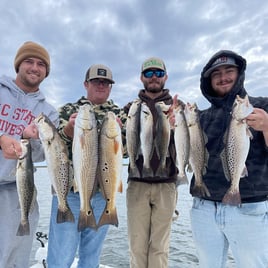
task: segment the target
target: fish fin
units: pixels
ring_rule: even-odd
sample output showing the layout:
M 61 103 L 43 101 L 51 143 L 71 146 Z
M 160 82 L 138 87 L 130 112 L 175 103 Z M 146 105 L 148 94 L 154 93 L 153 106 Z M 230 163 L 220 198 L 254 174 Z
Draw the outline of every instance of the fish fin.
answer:
M 188 171 L 186 172 L 193 173 L 193 170 L 191 164 L 189 163 L 186 170 Z
M 116 207 L 112 208 L 114 209 L 108 210 L 106 206 L 105 208 L 100 219 L 98 224 L 98 228 L 103 225 L 109 224 L 114 225 L 117 227 L 118 227 L 118 219 L 117 214 Z
M 20 222 L 17 232 L 16 236 L 19 236 L 30 235 L 30 227 L 28 219 L 27 221 L 22 223 L 23 222 Z
M 251 139 L 253 139 L 253 136 L 249 128 L 247 127 L 246 131 L 246 135 Z
M 74 188 L 74 183 L 75 183 L 73 178 L 69 178 L 68 183 L 68 194 L 72 188 L 73 190 Z
M 72 185 L 74 193 L 78 192 L 79 190 L 78 186 L 77 185 L 77 181 L 74 179 L 72 184 L 73 186 Z
M 92 208 L 91 210 L 86 213 L 87 212 L 81 211 L 80 212 L 80 213 L 78 221 L 78 230 L 79 232 L 82 231 L 88 227 L 90 228 L 97 229 L 97 226 L 94 214 Z
M 118 192 L 122 193 L 123 191 L 123 185 L 122 180 L 120 180 L 117 191 Z
M 247 177 L 248 175 L 247 167 L 245 165 L 241 174 L 241 178 Z
M 205 164 L 202 170 L 202 175 L 205 175 L 207 170 L 206 167 L 206 166 Z
M 74 222 L 75 220 L 73 214 L 68 205 L 67 204 L 67 209 L 65 210 L 64 211 L 59 208 L 58 207 L 57 218 L 57 223 L 70 222 Z
M 32 213 L 35 207 L 36 203 L 37 194 L 37 190 L 35 186 L 34 185 L 33 194 L 32 201 L 30 206 L 29 213 Z
M 75 182 L 73 188 L 74 193 L 77 193 L 79 190 Z
M 51 184 L 51 193 L 52 195 L 56 195 L 56 191 L 55 191 L 53 186 Z
M 222 200 L 222 203 L 225 204 L 236 206 L 241 205 L 242 201 L 241 203 L 241 199 L 240 192 L 238 191 L 233 191 L 230 189 L 228 189 L 228 190 L 224 196 Z
M 224 148 L 220 155 L 221 161 L 222 163 L 222 167 L 224 172 L 225 178 L 228 180 L 226 181 L 230 181 L 230 176 L 231 178 L 230 173 L 228 167 L 226 155 L 226 151 Z
M 229 129 L 227 129 L 224 134 L 223 137 L 223 143 L 226 147 L 227 142 Z
M 82 150 L 85 145 L 85 136 L 84 135 L 80 135 L 79 138 L 81 146 Z
M 206 145 L 208 141 L 208 138 L 204 131 L 202 131 L 202 135 L 204 140 L 204 145 Z
M 74 179 L 74 170 L 72 166 L 71 166 L 69 162 L 69 168 L 68 166 L 69 171 L 68 173 L 69 177 L 68 184 L 69 182 L 68 188 L 69 186 L 69 192 L 71 188 L 74 187 L 75 180 Z
M 209 157 L 209 153 L 206 147 L 205 148 L 205 154 L 204 158 L 205 156 L 204 166 L 203 173 L 201 174 L 205 175 L 206 173 L 206 168 L 208 165 Z
M 115 138 L 114 140 L 114 153 L 117 154 L 120 148 L 120 144 Z

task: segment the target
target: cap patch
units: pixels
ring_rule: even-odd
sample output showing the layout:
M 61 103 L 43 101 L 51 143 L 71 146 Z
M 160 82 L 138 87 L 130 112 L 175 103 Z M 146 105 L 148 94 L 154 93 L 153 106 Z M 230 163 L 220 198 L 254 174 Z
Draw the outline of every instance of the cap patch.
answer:
M 102 69 L 98 68 L 97 73 L 97 75 L 103 76 L 107 76 L 107 71 L 104 69 Z
M 204 77 L 209 77 L 210 74 L 217 68 L 224 65 L 228 65 L 236 67 L 238 67 L 238 66 L 235 61 L 235 59 L 229 56 L 222 56 L 218 58 L 217 58 L 213 63 L 210 68 L 209 67 L 205 73 L 204 72 Z
M 163 68 L 163 64 L 160 62 L 156 60 L 151 60 L 149 61 L 144 63 L 144 69 L 146 69 L 152 66 L 153 67 L 157 67 L 157 66 L 161 68 Z
M 228 62 L 228 57 L 224 56 L 223 56 L 219 58 L 212 64 L 214 65 L 226 63 Z
M 148 69 L 159 69 L 165 71 L 166 71 L 166 68 L 164 63 L 162 59 L 155 57 L 151 57 L 144 61 L 144 63 L 143 63 L 141 68 L 141 72 L 143 72 Z

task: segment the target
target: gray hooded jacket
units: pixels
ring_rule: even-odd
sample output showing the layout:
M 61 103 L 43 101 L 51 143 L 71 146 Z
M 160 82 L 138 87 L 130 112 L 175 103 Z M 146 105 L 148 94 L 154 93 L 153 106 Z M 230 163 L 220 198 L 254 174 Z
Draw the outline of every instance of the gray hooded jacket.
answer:
M 55 108 L 46 102 L 43 94 L 39 90 L 36 92 L 27 94 L 18 87 L 11 78 L 4 76 L 0 78 L 0 135 L 8 135 L 18 140 L 22 137 L 23 130 L 42 112 L 47 115 L 56 126 L 58 125 L 58 114 Z M 5 184 L 14 183 L 16 179 L 16 168 L 17 160 L 8 160 L 3 157 L 2 149 L 0 152 L 0 183 L 1 187 Z M 32 151 L 32 157 L 34 162 L 44 161 L 44 154 L 40 140 L 31 139 Z

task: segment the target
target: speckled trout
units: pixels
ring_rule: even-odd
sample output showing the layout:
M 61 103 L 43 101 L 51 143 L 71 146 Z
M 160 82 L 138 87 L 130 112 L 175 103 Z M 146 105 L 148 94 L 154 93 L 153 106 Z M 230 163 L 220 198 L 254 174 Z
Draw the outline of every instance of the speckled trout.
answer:
M 106 206 L 100 219 L 98 225 L 98 227 L 105 224 L 110 224 L 118 226 L 118 220 L 116 208 L 116 196 L 117 192 L 122 192 L 122 183 L 121 178 L 122 168 L 123 152 L 122 144 L 121 129 L 117 121 L 116 116 L 113 112 L 108 111 L 105 116 L 101 126 L 99 141 L 99 162 L 98 166 L 99 170 L 99 184 L 103 195 L 106 201 Z
M 87 104 L 79 107 L 78 115 L 75 120 L 73 144 L 72 153 L 73 151 L 73 162 L 75 185 L 75 189 L 79 190 L 80 202 L 80 213 L 78 223 L 78 231 L 81 231 L 88 227 L 97 228 L 96 220 L 93 211 L 90 201 L 95 191 L 96 182 L 96 176 L 98 160 L 98 136 L 97 123 L 94 112 L 91 106 Z
M 137 160 L 140 148 L 140 136 L 139 138 L 140 130 L 140 119 L 141 105 L 141 101 L 139 100 L 135 100 L 131 105 L 129 110 L 127 119 L 126 124 L 126 136 L 127 150 L 129 158 L 129 177 L 135 177 L 140 178 L 140 173 L 138 169 L 136 164 L 136 160 Z
M 224 196 L 222 202 L 226 204 L 233 205 L 241 205 L 241 198 L 240 194 L 239 189 L 240 178 L 248 175 L 245 163 L 248 155 L 250 144 L 250 139 L 252 137 L 245 119 L 253 110 L 253 106 L 250 104 L 247 94 L 244 99 L 237 95 L 232 110 L 232 118 L 227 132 L 225 148 L 221 156 L 225 174 L 226 178 L 232 182 L 230 187 Z
M 193 196 L 201 197 L 210 196 L 209 190 L 203 181 L 202 176 L 206 173 L 206 169 L 208 158 L 208 154 L 206 148 L 205 149 L 206 140 L 205 136 L 202 130 L 200 125 L 198 108 L 196 103 L 192 104 L 187 103 L 185 107 L 185 114 L 188 128 L 190 137 L 190 150 L 189 161 L 193 172 L 195 176 L 195 182 L 192 191 Z
M 38 129 L 39 133 L 39 137 L 43 145 L 48 172 L 51 180 L 53 193 L 57 193 L 56 194 L 58 201 L 57 223 L 70 222 L 74 222 L 74 217 L 70 208 L 67 201 L 67 196 L 72 185 L 71 171 L 68 156 L 68 150 L 66 145 L 59 135 L 57 130 L 55 126 L 45 114 L 41 113 L 34 121 Z
M 16 183 L 19 199 L 20 208 L 21 212 L 21 219 L 19 227 L 17 232 L 17 236 L 22 236 L 30 234 L 30 228 L 29 221 L 28 217 L 31 211 L 33 210 L 36 203 L 36 192 L 37 194 L 36 188 L 34 184 L 34 169 L 32 160 L 31 147 L 29 140 L 25 139 L 21 139 L 20 143 L 22 150 L 22 154 L 19 158 L 17 163 L 16 176 Z
M 152 156 L 154 147 L 153 146 L 153 116 L 149 108 L 146 103 L 143 102 L 141 105 L 140 120 L 140 141 L 141 153 L 143 156 L 143 165 L 142 176 L 145 177 L 153 177 L 153 171 L 150 165 L 150 163 Z
M 186 120 L 183 107 L 180 103 L 174 110 L 175 119 L 174 134 L 175 145 L 176 151 L 176 155 L 177 165 L 179 170 L 178 179 L 178 184 L 188 184 L 188 179 L 186 173 L 186 167 L 187 167 L 189 163 L 190 145 L 190 138 L 189 131 Z
M 155 173 L 155 176 L 163 177 L 167 177 L 168 176 L 166 166 L 166 158 L 168 155 L 168 150 L 170 139 L 170 125 L 168 117 L 168 111 L 170 107 L 170 105 L 168 105 L 163 102 L 159 102 L 155 104 L 155 105 L 157 112 L 157 116 L 158 116 L 157 120 L 156 129 L 156 136 L 154 141 L 156 152 L 160 161 L 157 169 Z

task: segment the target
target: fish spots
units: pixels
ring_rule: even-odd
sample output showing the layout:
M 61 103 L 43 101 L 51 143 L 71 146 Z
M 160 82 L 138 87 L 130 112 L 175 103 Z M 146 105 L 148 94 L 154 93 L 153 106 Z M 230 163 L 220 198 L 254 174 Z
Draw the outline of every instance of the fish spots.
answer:
M 107 162 L 106 162 L 104 163 L 103 164 L 102 171 L 105 172 L 109 170 L 109 167 Z
M 58 202 L 57 223 L 68 222 L 74 222 L 74 217 L 70 208 L 68 204 L 67 197 L 69 190 L 70 177 L 69 174 L 69 167 L 68 150 L 66 145 L 59 135 L 57 130 L 55 126 L 45 114 L 41 113 L 34 121 L 34 122 L 38 129 L 41 142 L 44 149 L 45 156 L 52 185 L 53 189 L 57 196 Z
M 88 215 L 86 216 L 91 216 L 93 214 L 91 210 L 90 210 L 89 211 L 88 210 L 86 214 Z

